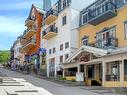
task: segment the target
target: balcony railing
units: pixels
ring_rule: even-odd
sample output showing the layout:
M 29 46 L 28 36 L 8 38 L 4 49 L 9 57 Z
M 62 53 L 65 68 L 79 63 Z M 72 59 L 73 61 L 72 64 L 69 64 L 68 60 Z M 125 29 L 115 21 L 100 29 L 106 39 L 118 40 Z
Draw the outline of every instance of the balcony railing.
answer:
M 50 26 L 43 31 L 42 33 L 42 37 L 43 39 L 47 39 L 47 40 L 57 35 L 58 29 L 58 28 L 53 26 L 52 24 L 51 26 Z
M 96 25 L 103 22 L 104 21 L 105 21 L 117 15 L 116 8 L 115 4 L 111 2 L 106 2 L 105 4 L 101 5 L 99 5 L 101 6 L 89 11 L 88 16 L 89 14 L 89 21 L 88 22 L 93 25 Z
M 33 23 L 35 22 L 35 17 L 33 17 L 29 18 L 31 17 L 27 18 L 25 22 L 25 26 L 29 26 L 34 24 Z
M 65 74 L 65 76 L 76 76 L 77 71 L 76 73 L 76 71 L 66 71 Z
M 22 50 L 25 51 L 29 50 L 30 49 L 35 46 L 36 46 L 36 40 L 32 38 L 32 39 L 27 40 L 23 43 L 22 44 Z
M 36 32 L 35 28 L 29 28 L 31 29 L 26 29 L 23 34 L 24 39 L 25 38 L 29 38 L 33 36 Z
M 58 15 L 58 10 L 52 9 L 50 9 L 45 15 L 44 19 L 44 23 L 49 25 L 50 24 L 56 20 Z
M 120 75 L 106 75 L 106 81 L 120 81 Z
M 89 46 L 100 48 L 107 49 L 118 47 L 118 39 L 114 37 L 109 37 L 106 39 L 101 39 L 91 43 L 86 44 Z

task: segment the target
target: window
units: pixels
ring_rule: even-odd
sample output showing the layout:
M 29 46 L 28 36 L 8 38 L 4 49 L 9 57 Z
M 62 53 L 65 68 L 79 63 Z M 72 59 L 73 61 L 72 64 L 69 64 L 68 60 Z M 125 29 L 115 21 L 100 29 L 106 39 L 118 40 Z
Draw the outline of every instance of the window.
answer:
M 127 81 L 127 60 L 124 60 L 124 80 Z
M 112 27 L 110 30 L 110 37 L 115 37 L 116 35 L 115 36 L 116 28 L 117 27 Z
M 50 55 L 52 51 L 52 50 L 50 48 L 49 53 Z
M 63 44 L 61 44 L 60 47 L 60 51 L 64 50 L 63 49 Z
M 89 37 L 85 38 L 82 40 L 82 44 L 84 45 L 88 45 L 88 38 Z
M 63 63 L 63 56 L 60 56 L 60 63 Z
M 69 58 L 69 54 L 65 54 L 65 60 Z
M 82 24 L 85 24 L 87 22 L 88 18 L 88 17 L 87 13 L 86 13 L 82 15 Z
M 69 42 L 66 42 L 65 45 L 65 49 L 69 48 Z
M 55 75 L 55 58 L 51 58 L 50 60 L 49 58 L 49 76 L 54 77 Z
M 56 51 L 56 48 L 53 48 L 53 53 L 57 52 Z
M 66 23 L 66 17 L 65 15 L 62 19 L 62 25 L 64 26 Z
M 125 39 L 127 39 L 127 22 L 125 22 L 125 26 L 124 24 L 125 30 L 124 29 L 125 34 Z
M 124 3 L 127 3 L 127 0 L 124 0 Z
M 63 0 L 63 9 L 65 9 L 67 5 L 66 0 Z

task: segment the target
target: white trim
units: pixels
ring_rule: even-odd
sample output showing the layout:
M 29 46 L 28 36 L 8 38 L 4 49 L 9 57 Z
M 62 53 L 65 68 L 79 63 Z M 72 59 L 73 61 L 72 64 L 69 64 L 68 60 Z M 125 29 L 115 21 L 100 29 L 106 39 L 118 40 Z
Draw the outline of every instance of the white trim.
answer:
M 127 23 L 124 23 L 124 27 L 125 39 L 127 39 Z
M 84 51 L 96 54 L 102 56 L 106 56 L 108 54 L 108 50 L 105 50 L 94 47 L 88 46 L 83 45 L 85 46 L 82 46 L 73 54 L 64 62 L 68 63 L 82 52 Z
M 88 12 L 84 13 L 83 12 L 81 19 L 81 23 L 82 25 L 86 23 L 88 22 L 83 23 L 83 16 L 87 15 L 87 21 L 88 19 Z

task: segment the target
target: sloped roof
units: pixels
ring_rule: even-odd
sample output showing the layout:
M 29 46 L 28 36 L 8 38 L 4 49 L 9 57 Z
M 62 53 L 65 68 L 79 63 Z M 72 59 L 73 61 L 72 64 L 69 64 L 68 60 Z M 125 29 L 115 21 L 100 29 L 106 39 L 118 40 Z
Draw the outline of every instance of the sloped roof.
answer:
M 43 9 L 42 5 L 37 4 L 33 4 L 33 5 L 37 10 L 39 13 L 44 14 L 45 12 Z
M 122 53 L 127 53 L 127 47 L 120 47 L 122 48 L 113 49 L 115 50 L 110 50 L 111 53 L 109 55 L 117 54 Z
M 107 50 L 99 48 L 88 46 L 84 46 L 86 45 L 82 46 L 69 57 L 65 62 L 65 63 L 69 63 L 72 59 L 76 58 L 79 54 L 85 51 L 88 52 L 98 55 L 102 56 L 102 57 L 110 55 L 113 55 L 121 53 L 127 53 L 127 47 L 120 48 L 112 49 L 107 49 Z
M 85 51 L 88 52 L 98 55 L 103 56 L 105 56 L 109 53 L 108 50 L 106 50 L 94 47 L 88 46 L 82 45 L 84 46 L 82 46 L 76 51 L 74 51 L 76 52 L 72 54 L 66 61 L 68 63 L 77 56 L 81 53 Z

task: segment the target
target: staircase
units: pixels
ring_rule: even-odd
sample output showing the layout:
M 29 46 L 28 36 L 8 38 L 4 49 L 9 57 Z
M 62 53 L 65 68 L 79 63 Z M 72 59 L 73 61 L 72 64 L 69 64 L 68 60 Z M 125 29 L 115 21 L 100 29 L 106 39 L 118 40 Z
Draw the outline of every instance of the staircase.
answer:
M 92 86 L 101 86 L 101 85 L 98 81 L 94 80 L 92 80 L 91 83 Z

